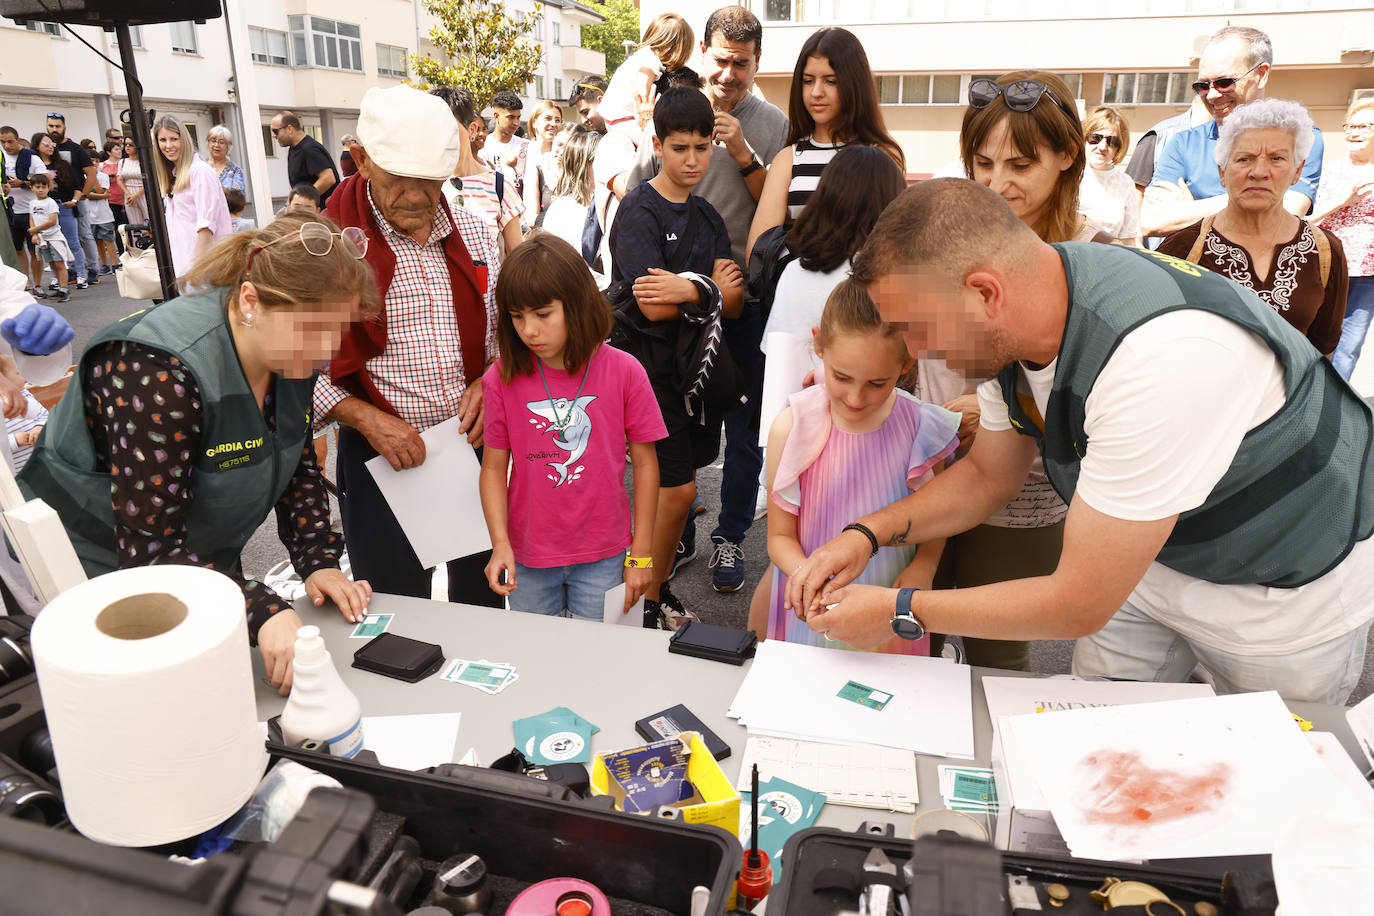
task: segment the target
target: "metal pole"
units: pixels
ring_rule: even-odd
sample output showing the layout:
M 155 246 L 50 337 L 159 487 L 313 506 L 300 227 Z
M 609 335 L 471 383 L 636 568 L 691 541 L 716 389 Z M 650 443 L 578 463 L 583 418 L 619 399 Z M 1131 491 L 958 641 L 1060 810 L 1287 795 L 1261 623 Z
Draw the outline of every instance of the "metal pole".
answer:
M 154 242 L 164 301 L 172 299 L 178 296 L 162 199 L 152 156 L 161 154 L 152 142 L 141 89 L 137 77 L 134 51 L 128 21 L 119 21 L 114 26 L 124 70 L 126 88 L 129 104 L 131 130 L 135 144 L 139 151 L 139 161 L 145 190 L 144 197 L 147 204 L 150 231 Z

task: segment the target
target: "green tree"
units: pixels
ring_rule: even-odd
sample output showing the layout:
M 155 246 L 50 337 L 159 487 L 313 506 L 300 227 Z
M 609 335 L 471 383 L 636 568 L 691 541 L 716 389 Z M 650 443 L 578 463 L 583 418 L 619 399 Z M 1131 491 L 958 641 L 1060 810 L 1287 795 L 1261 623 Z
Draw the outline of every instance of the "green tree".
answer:
M 440 21 L 430 29 L 428 38 L 446 55 L 444 62 L 429 56 L 411 55 L 413 84 L 422 89 L 444 86 L 461 86 L 469 91 L 479 109 L 484 108 L 499 90 L 519 91 L 533 80 L 543 58 L 542 45 L 526 37 L 535 31 L 542 17 L 542 6 L 537 4 L 533 12 L 508 14 L 504 2 L 488 0 L 425 0 L 425 8 Z
M 632 0 L 588 0 L 587 5 L 607 18 L 602 24 L 581 27 L 581 46 L 605 54 L 606 71 L 604 75 L 609 77 L 620 65 L 626 57 L 624 42 L 628 40 L 637 45 L 641 37 L 640 13 Z

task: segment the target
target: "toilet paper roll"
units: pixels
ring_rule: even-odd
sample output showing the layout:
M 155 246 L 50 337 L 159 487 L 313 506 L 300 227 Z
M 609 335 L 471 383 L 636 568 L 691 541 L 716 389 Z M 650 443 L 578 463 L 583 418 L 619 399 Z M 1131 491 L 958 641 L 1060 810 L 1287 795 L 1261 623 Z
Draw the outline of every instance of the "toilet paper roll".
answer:
M 32 629 L 31 646 L 66 807 L 73 825 L 90 839 L 121 846 L 158 845 L 191 837 L 225 820 L 247 801 L 265 771 L 266 753 L 257 722 L 243 595 L 232 579 L 212 570 L 186 566 L 156 566 L 110 572 L 68 590 L 44 607 Z

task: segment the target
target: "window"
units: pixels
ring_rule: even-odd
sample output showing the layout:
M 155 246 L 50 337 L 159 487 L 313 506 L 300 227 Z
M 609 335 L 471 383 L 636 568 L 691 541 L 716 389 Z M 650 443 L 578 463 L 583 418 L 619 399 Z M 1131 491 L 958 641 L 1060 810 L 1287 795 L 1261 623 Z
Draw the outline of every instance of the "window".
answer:
M 249 27 L 251 60 L 258 63 L 280 66 L 289 66 L 286 33 L 279 31 L 254 27 Z
M 560 78 L 555 78 L 553 82 L 554 88 L 553 98 L 561 100 L 565 98 L 563 91 L 563 80 Z
M 276 158 L 278 148 L 275 137 L 271 134 L 271 128 L 269 123 L 265 123 L 261 125 L 266 158 Z
M 318 142 L 323 143 L 323 135 L 321 126 L 310 124 L 302 125 L 302 131 Z
M 376 46 L 377 52 L 377 70 L 379 76 L 390 77 L 398 79 L 407 79 L 407 50 L 401 47 L 379 44 Z
M 554 19 L 551 23 L 552 27 L 552 44 L 556 46 L 560 44 L 560 22 Z
M 904 74 L 877 76 L 877 87 L 880 104 L 960 104 L 962 100 L 961 88 L 962 78 L 957 74 Z
M 172 49 L 174 53 L 190 54 L 194 55 L 198 53 L 197 39 L 194 22 L 190 21 L 169 23 Z
M 130 33 L 131 47 L 138 49 L 144 49 L 145 47 L 141 25 L 130 25 Z
M 54 22 L 45 22 L 25 21 L 25 28 L 30 31 L 46 33 L 51 36 L 58 37 L 62 35 L 61 25 Z
M 1194 79 L 1193 72 L 1173 72 L 1169 73 L 1140 73 L 1106 74 L 1104 78 L 1103 104 L 1164 104 L 1177 105 L 1188 104 L 1192 98 L 1191 84 Z
M 1071 91 L 1071 98 L 1064 100 L 1066 104 L 1072 105 L 1073 100 L 1082 97 L 1082 73 L 1059 73 L 1058 75 L 1069 87 Z
M 534 98 L 539 99 L 545 98 L 545 79 L 543 75 L 535 76 L 533 93 L 532 94 Z
M 290 33 L 293 66 L 326 68 L 362 72 L 360 30 L 358 26 L 316 16 L 294 15 L 288 17 Z
M 765 21 L 791 21 L 793 17 L 791 0 L 766 0 L 765 13 Z

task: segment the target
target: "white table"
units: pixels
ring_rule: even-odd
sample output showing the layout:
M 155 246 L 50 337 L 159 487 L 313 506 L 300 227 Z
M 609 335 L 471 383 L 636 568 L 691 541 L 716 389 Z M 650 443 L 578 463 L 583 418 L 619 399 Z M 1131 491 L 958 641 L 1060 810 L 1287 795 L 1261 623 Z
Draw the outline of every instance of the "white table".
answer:
M 634 729 L 634 721 L 682 702 L 733 749 L 721 765 L 728 779 L 736 780 L 747 737 L 746 729 L 724 715 L 748 668 L 668 653 L 667 632 L 388 595 L 374 595 L 368 611 L 395 614 L 388 632 L 442 645 L 446 658 L 486 659 L 514 664 L 520 679 L 499 694 L 491 695 L 432 676 L 414 685 L 351 668 L 352 656 L 367 640 L 348 637 L 353 628 L 332 606 L 317 608 L 304 598 L 295 605 L 304 622 L 319 625 L 339 673 L 361 701 L 364 716 L 461 712 L 456 756 L 474 747 L 485 766 L 514 747 L 512 721 L 565 705 L 602 729 L 592 739 L 592 753 L 612 751 L 644 742 Z M 907 836 L 912 815 L 826 804 L 819 825 L 851 830 L 868 820 L 894 823 L 898 836 Z M 975 667 L 971 684 L 976 766 L 989 765 L 991 729 L 981 682 L 982 675 L 1032 676 Z M 1363 759 L 1345 720 L 1343 707 L 1289 702 L 1289 709 L 1338 736 L 1348 753 L 1363 767 Z M 970 765 L 969 761 L 917 756 L 921 812 L 941 807 L 937 766 L 942 763 Z M 263 720 L 280 713 L 285 700 L 262 681 L 262 659 L 254 652 L 258 709 Z

